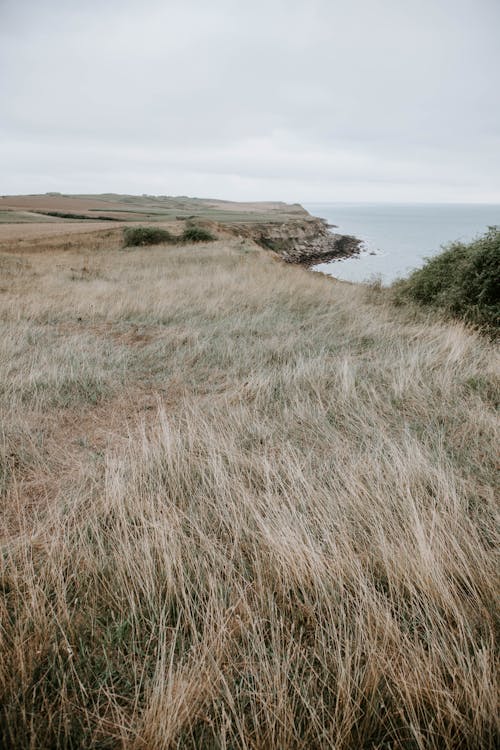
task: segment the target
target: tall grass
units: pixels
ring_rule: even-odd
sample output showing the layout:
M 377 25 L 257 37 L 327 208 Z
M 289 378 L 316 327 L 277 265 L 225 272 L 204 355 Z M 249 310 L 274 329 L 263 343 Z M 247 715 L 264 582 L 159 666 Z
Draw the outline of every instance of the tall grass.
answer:
M 1 457 L 4 522 L 1 563 L 0 730 L 4 747 L 131 748 L 494 748 L 498 740 L 497 701 L 498 574 L 495 442 L 498 371 L 493 345 L 460 325 L 420 320 L 371 298 L 369 291 L 280 264 L 252 245 L 235 241 L 191 248 L 153 248 L 122 253 L 115 247 L 3 258 L 10 275 L 9 291 L 0 296 Z

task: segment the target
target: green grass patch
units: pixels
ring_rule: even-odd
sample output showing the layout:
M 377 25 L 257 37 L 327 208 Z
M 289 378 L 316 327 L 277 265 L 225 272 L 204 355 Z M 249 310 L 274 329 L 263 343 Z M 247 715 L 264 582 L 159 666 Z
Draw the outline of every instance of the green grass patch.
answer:
M 0 210 L 0 224 L 13 224 L 40 223 L 48 223 L 54 219 L 46 214 L 40 214 L 27 211 L 19 211 L 7 209 L 8 210 Z

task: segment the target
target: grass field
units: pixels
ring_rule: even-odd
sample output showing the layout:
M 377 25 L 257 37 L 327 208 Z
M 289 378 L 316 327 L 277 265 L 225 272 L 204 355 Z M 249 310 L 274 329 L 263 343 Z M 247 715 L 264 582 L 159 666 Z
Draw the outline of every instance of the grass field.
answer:
M 0 229 L 3 229 L 4 225 L 16 224 L 49 223 L 56 220 L 52 217 L 47 216 L 27 211 L 10 209 L 8 210 L 0 210 Z
M 223 240 L 205 245 L 122 250 L 120 229 L 0 245 L 0 486 L 3 516 L 0 571 L 0 746 L 8 748 L 336 748 L 478 749 L 498 746 L 498 555 L 497 456 L 498 358 L 492 343 L 458 323 L 447 324 L 389 304 L 380 290 L 346 284 L 284 264 L 248 241 Z
M 307 220 L 308 214 L 301 206 L 275 202 L 252 202 L 247 203 L 184 197 L 154 196 L 137 196 L 110 194 L 98 195 L 74 195 L 46 194 L 27 196 L 0 196 L 0 222 L 5 221 L 20 223 L 29 223 L 36 220 L 42 221 L 48 219 L 57 220 L 57 217 L 46 217 L 42 212 L 56 212 L 68 216 L 74 213 L 77 221 L 83 216 L 94 222 L 96 214 L 115 220 L 131 221 L 168 222 L 193 217 L 227 223 L 282 222 L 292 219 Z

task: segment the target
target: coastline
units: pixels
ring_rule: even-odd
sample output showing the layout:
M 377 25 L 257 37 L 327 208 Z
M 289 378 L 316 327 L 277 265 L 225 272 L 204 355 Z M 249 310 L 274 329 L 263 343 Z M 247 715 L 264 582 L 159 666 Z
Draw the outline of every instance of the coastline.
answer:
M 284 258 L 287 262 L 303 265 L 309 267 L 321 262 L 327 262 L 333 260 L 340 260 L 361 254 L 362 240 L 350 235 L 345 235 L 329 232 L 327 236 L 321 235 L 309 242 L 304 246 L 298 246 L 292 254 Z
M 1 198 L 0 235 L 7 234 L 6 238 L 26 239 L 32 236 L 87 232 L 102 229 L 112 229 L 142 222 L 167 227 L 180 222 L 194 221 L 219 235 L 248 239 L 279 256 L 285 262 L 309 267 L 316 264 L 359 255 L 363 242 L 356 237 L 331 231 L 338 228 L 328 220 L 314 215 L 301 205 L 275 202 L 246 203 L 215 200 L 158 196 L 141 196 L 98 195 L 77 196 L 47 194 L 31 196 L 5 196 Z M 15 223 L 17 230 L 11 229 Z
M 287 263 L 309 267 L 318 263 L 337 259 L 348 258 L 359 254 L 362 250 L 363 241 L 351 235 L 346 235 L 330 231 L 331 224 L 325 219 L 313 216 L 303 209 L 303 214 L 300 219 L 291 218 L 284 222 L 265 222 L 225 225 L 223 228 L 240 237 L 251 239 L 262 247 L 275 253 Z
M 330 231 L 330 224 L 323 218 L 308 215 L 307 223 L 301 222 L 298 227 L 296 222 L 288 222 L 284 227 L 283 233 L 273 237 L 270 226 L 260 238 L 260 243 L 278 253 L 285 262 L 309 267 L 317 263 L 351 257 L 361 252 L 362 240 L 350 235 L 345 235 Z

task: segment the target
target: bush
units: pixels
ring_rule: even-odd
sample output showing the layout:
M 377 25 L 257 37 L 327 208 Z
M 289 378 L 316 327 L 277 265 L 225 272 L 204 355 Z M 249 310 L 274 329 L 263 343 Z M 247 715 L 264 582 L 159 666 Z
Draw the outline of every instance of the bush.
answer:
M 181 238 L 183 242 L 210 242 L 216 240 L 213 234 L 207 230 L 201 227 L 195 226 L 188 226 L 184 231 Z
M 176 242 L 176 238 L 167 230 L 156 227 L 150 227 L 140 226 L 138 227 L 128 227 L 124 228 L 124 247 L 137 246 L 154 245 L 164 243 L 172 243 Z
M 55 211 L 42 211 L 38 210 L 32 212 L 42 215 L 61 218 L 68 219 L 80 220 L 101 221 L 121 221 L 115 217 L 111 217 L 104 215 L 94 215 L 73 213 L 69 212 Z
M 500 325 L 500 286 L 498 282 L 500 263 L 500 227 L 490 227 L 486 233 L 470 243 L 455 242 L 444 248 L 442 253 L 427 260 L 422 268 L 415 271 L 407 279 L 396 282 L 393 286 L 396 302 L 412 301 L 419 304 L 438 308 L 453 316 L 479 325 L 497 329 Z

